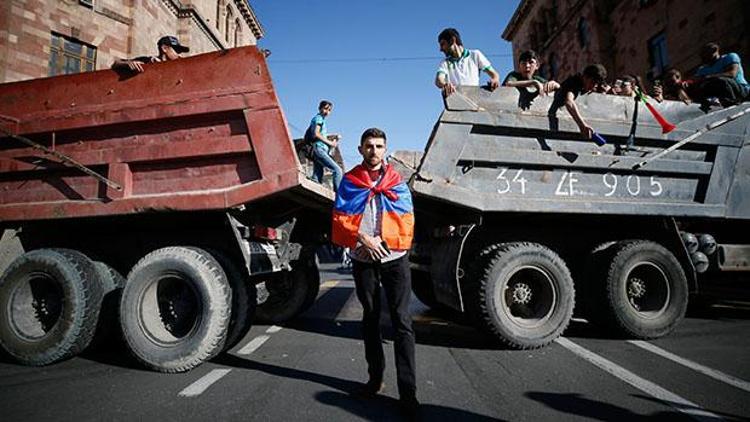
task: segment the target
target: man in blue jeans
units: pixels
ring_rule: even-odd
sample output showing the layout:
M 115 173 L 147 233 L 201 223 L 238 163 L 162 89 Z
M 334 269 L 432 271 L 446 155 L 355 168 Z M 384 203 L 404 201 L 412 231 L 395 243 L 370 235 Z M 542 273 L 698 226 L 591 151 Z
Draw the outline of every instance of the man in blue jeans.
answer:
M 330 101 L 322 100 L 319 105 L 319 112 L 312 119 L 305 135 L 305 139 L 309 142 L 312 139 L 314 159 L 312 180 L 322 183 L 324 171 L 324 167 L 330 169 L 333 175 L 333 188 L 336 192 L 343 176 L 343 172 L 341 168 L 333 159 L 330 154 L 330 149 L 337 146 L 339 137 L 329 137 L 327 133 L 326 118 L 332 111 L 333 105 Z

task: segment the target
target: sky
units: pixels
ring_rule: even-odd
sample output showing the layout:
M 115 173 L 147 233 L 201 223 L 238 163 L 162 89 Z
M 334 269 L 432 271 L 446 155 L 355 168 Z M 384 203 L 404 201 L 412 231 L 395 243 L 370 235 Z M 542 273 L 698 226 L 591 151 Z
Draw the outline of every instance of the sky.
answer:
M 344 136 L 340 144 L 347 170 L 362 161 L 357 149 L 360 135 L 368 127 L 378 127 L 386 132 L 389 152 L 404 149 L 423 150 L 443 107 L 439 90 L 434 85 L 434 77 L 442 55 L 438 48 L 437 36 L 443 28 L 453 27 L 459 30 L 465 47 L 482 50 L 503 78 L 513 68 L 511 44 L 502 39 L 501 35 L 518 5 L 519 0 L 466 0 L 462 1 L 424 0 L 252 0 L 251 4 L 266 34 L 257 45 L 272 51 L 268 63 L 273 81 L 294 138 L 301 138 L 322 98 L 334 102 L 333 112 L 328 118 L 328 133 L 338 133 Z

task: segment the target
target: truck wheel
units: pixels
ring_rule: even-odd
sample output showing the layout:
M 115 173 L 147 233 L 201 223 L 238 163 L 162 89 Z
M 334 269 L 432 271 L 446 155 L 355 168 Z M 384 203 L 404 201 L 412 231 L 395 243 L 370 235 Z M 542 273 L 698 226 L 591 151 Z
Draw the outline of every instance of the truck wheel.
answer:
M 627 241 L 619 244 L 616 248 L 612 259 L 606 271 L 605 292 L 603 300 L 606 305 L 606 312 L 602 315 L 605 323 L 625 336 L 646 339 L 663 336 L 672 331 L 684 316 L 687 308 L 688 290 L 686 276 L 677 258 L 663 246 L 651 241 Z
M 120 303 L 120 321 L 124 339 L 133 355 L 146 366 L 157 371 L 170 373 L 186 371 L 213 357 L 221 351 L 225 342 L 231 313 L 232 293 L 225 273 L 218 262 L 208 253 L 198 248 L 176 247 L 166 247 L 152 252 L 141 259 L 130 272 Z
M 320 282 L 320 275 L 314 260 L 310 258 L 306 259 L 301 259 L 292 265 L 292 270 L 259 276 L 258 291 L 257 297 L 258 305 L 256 312 L 256 319 L 260 322 L 272 324 L 277 324 L 289 321 L 309 308 L 314 302 L 319 292 Z
M 425 305 L 432 309 L 439 309 L 440 307 L 436 299 L 429 272 L 416 270 L 412 269 L 411 272 L 412 286 L 412 290 L 417 298 Z
M 22 364 L 39 366 L 48 364 L 74 356 L 87 347 L 91 341 L 95 331 L 102 299 L 102 292 L 93 262 L 80 252 L 64 249 L 40 249 L 26 253 L 15 259 L 7 269 L 0 281 L 0 346 L 13 358 Z
M 564 262 L 555 252 L 544 246 L 533 243 L 520 242 L 500 245 L 491 256 L 480 279 L 477 308 L 487 329 L 510 348 L 523 349 L 538 348 L 550 343 L 562 333 L 570 322 L 574 306 L 574 288 L 570 273 Z
M 219 262 L 225 273 L 232 291 L 232 310 L 224 350 L 229 350 L 245 337 L 252 325 L 252 320 L 255 314 L 257 300 L 255 287 L 247 272 L 242 266 L 235 263 L 225 254 L 217 250 L 210 249 L 206 250 Z

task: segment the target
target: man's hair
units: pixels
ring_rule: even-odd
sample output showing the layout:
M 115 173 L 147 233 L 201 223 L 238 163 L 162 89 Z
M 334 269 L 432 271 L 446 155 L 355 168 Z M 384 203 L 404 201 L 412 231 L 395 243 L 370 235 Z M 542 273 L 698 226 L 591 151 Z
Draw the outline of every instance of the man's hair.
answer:
M 599 83 L 604 82 L 607 77 L 607 71 L 605 67 L 601 64 L 593 64 L 586 67 L 583 72 L 583 76 L 591 78 L 594 82 Z
M 447 28 L 440 32 L 438 37 L 438 41 L 445 41 L 450 43 L 452 39 L 455 39 L 456 44 L 463 46 L 462 41 L 459 32 L 454 28 Z
M 519 62 L 524 62 L 528 61 L 535 60 L 539 63 L 539 57 L 537 54 L 534 50 L 527 50 L 522 52 L 519 56 Z
M 327 100 L 321 100 L 318 108 L 319 110 L 322 109 L 327 106 L 333 106 L 333 103 Z
M 664 76 L 665 80 L 673 75 L 676 75 L 681 80 L 682 76 L 681 72 L 677 69 L 673 67 L 670 67 L 665 71 L 663 76 Z
M 719 52 L 720 51 L 720 47 L 717 43 L 713 42 L 710 42 L 703 45 L 701 51 L 707 53 L 714 54 Z
M 360 145 L 363 145 L 366 140 L 372 138 L 382 138 L 387 143 L 386 133 L 380 129 L 376 128 L 369 128 L 362 133 L 360 141 Z

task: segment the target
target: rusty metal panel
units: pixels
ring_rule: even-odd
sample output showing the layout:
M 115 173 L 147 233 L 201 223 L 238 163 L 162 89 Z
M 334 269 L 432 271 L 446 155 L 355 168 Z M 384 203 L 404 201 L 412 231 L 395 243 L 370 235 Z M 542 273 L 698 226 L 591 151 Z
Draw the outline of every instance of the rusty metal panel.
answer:
M 146 71 L 140 74 L 122 74 L 109 70 L 5 84 L 0 85 L 0 125 L 7 130 L 69 157 L 123 187 L 121 191 L 108 187 L 98 180 L 28 147 L 11 137 L 0 137 L 0 221 L 9 221 L 139 213 L 153 211 L 222 209 L 236 206 L 285 190 L 299 191 L 303 176 L 263 55 L 254 47 L 246 47 L 144 66 Z M 315 192 L 305 195 L 329 203 L 331 195 Z
M 629 98 L 593 94 L 579 97 L 577 103 L 588 123 L 609 141 L 603 148 L 581 138 L 577 127 L 565 110 L 553 110 L 551 98 L 537 98 L 528 109 L 519 109 L 517 89 L 501 88 L 492 93 L 479 88 L 461 87 L 459 93 L 451 96 L 425 151 L 421 164 L 410 184 L 416 194 L 485 212 L 543 212 L 726 217 L 729 186 L 744 194 L 747 184 L 736 186 L 744 171 L 746 183 L 748 162 L 735 171 L 735 163 L 742 145 L 746 142 L 750 118 L 742 117 L 702 136 L 678 150 L 635 170 L 636 164 L 711 123 L 730 115 L 737 110 L 723 109 L 706 114 L 695 105 L 691 106 L 669 101 L 656 105 L 664 116 L 679 127 L 666 136 L 643 106 L 634 119 L 635 103 Z M 635 133 L 635 148 L 629 151 L 623 148 L 631 131 Z M 743 203 L 741 211 L 732 217 L 750 218 L 750 207 Z M 731 201 L 741 202 L 750 195 L 735 195 Z

